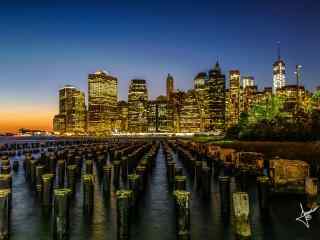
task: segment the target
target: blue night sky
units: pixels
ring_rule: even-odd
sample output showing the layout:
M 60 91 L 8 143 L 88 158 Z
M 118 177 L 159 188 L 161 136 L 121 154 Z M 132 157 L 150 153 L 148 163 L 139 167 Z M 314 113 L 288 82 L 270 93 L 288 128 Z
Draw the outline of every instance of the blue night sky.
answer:
M 210 70 L 218 57 L 222 68 L 225 73 L 231 69 L 240 69 L 242 75 L 254 75 L 260 88 L 272 85 L 272 64 L 276 58 L 276 42 L 281 40 L 281 52 L 287 66 L 287 76 L 289 83 L 295 84 L 294 71 L 295 64 L 303 64 L 303 84 L 312 91 L 319 84 L 320 26 L 320 2 L 315 0 L 285 1 L 267 0 L 185 1 L 93 1 L 16 1 L 12 0 L 8 4 L 0 2 L 0 79 L 1 83 L 0 102 L 0 130 L 11 130 L 8 123 L 17 110 L 26 115 L 39 113 L 39 128 L 50 128 L 53 115 L 58 111 L 58 89 L 66 84 L 74 84 L 87 93 L 87 74 L 103 68 L 119 78 L 119 99 L 127 99 L 128 84 L 130 79 L 138 77 L 147 79 L 151 98 L 165 93 L 165 79 L 168 72 L 174 76 L 176 88 L 187 89 L 192 87 L 192 81 L 197 72 Z

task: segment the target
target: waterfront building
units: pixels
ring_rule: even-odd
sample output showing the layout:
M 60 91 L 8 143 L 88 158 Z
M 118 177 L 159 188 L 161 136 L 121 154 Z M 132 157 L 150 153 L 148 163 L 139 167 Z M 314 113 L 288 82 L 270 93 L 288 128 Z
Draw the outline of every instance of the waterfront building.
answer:
M 196 100 L 199 106 L 200 110 L 200 121 L 201 127 L 200 125 L 201 132 L 203 132 L 207 130 L 205 129 L 209 129 L 210 124 L 209 113 L 208 102 L 209 104 L 208 87 L 208 77 L 207 73 L 203 72 L 199 72 L 194 79 L 194 87 Z
M 57 133 L 62 134 L 66 132 L 66 120 L 65 115 L 58 114 L 54 116 L 53 121 L 53 131 Z
M 147 132 L 148 126 L 147 112 L 148 98 L 148 93 L 146 80 L 142 79 L 133 79 L 130 83 L 128 94 L 128 131 L 134 133 Z
M 310 95 L 305 89 L 303 86 L 291 85 L 287 85 L 277 90 L 277 95 L 282 98 L 284 103 L 283 110 L 285 112 L 288 114 L 289 118 L 297 117 L 297 113 L 303 111 L 301 112 L 305 112 L 307 111 L 307 107 L 310 99 Z
M 166 95 L 169 101 L 171 101 L 172 97 L 172 93 L 173 94 L 175 90 L 174 89 L 174 80 L 173 75 L 172 77 L 169 73 L 166 80 Z
M 278 59 L 274 62 L 273 67 L 273 93 L 276 94 L 277 90 L 278 89 L 284 87 L 286 84 L 286 69 L 285 62 L 281 59 L 280 52 L 280 47 L 278 47 Z
M 245 88 L 248 86 L 254 86 L 255 84 L 255 80 L 253 76 L 243 76 L 242 79 L 242 87 Z
M 178 90 L 176 91 L 175 91 L 172 98 L 173 114 L 173 120 L 174 132 L 178 132 L 177 133 L 181 132 L 181 123 L 182 109 L 184 102 L 185 96 L 186 98 L 186 93 L 183 91 Z
M 197 94 L 195 90 L 190 90 L 185 93 L 183 98 L 182 101 L 182 106 L 180 110 L 180 132 L 187 133 L 191 133 L 200 132 L 201 130 L 201 112 L 200 114 L 201 105 L 199 105 L 199 101 L 197 101 Z
M 240 114 L 240 79 L 241 79 L 239 70 L 231 70 L 229 73 L 229 98 L 228 100 L 229 104 L 229 108 L 228 125 L 230 126 L 235 125 L 238 123 Z
M 89 105 L 88 110 L 88 133 L 95 135 L 106 135 L 111 133 L 114 129 L 117 116 L 118 85 L 118 81 L 116 77 L 112 76 L 106 71 L 100 70 L 92 74 L 89 74 L 88 79 L 88 101 Z
M 158 132 L 163 133 L 168 132 L 172 132 L 174 131 L 173 126 L 173 108 L 172 104 L 168 101 L 167 97 L 163 96 L 159 96 L 156 100 L 150 101 L 148 103 L 147 113 L 148 125 L 148 132 L 152 133 L 153 132 Z
M 85 133 L 86 129 L 86 114 L 85 97 L 84 93 L 79 90 L 75 87 L 70 85 L 66 85 L 59 90 L 59 114 L 54 117 L 53 121 L 54 131 L 57 132 L 62 133 L 77 134 L 81 134 Z
M 232 126 L 231 118 L 231 114 L 232 110 L 230 99 L 231 100 L 230 96 L 230 92 L 229 89 L 226 89 L 226 106 L 225 119 L 225 123 L 227 128 Z
M 209 71 L 208 88 L 208 95 L 209 99 L 208 103 L 210 124 L 208 131 L 225 131 L 225 122 L 226 100 L 226 90 L 225 75 L 221 71 L 219 63 L 217 62 L 212 70 Z
M 124 133 L 128 132 L 128 103 L 125 101 L 119 101 L 117 105 L 117 119 L 116 123 L 115 132 L 119 132 Z
M 244 89 L 243 100 L 244 98 L 243 111 L 248 113 L 250 113 L 249 112 L 256 101 L 256 94 L 258 91 L 258 90 L 257 86 L 248 86 Z

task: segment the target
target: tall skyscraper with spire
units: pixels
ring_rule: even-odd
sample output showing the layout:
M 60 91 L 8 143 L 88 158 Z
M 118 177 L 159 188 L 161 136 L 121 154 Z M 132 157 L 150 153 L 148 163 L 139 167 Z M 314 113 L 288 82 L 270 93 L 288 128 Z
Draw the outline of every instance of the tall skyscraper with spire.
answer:
M 280 48 L 280 43 L 278 43 L 278 59 L 274 62 L 273 67 L 273 93 L 276 94 L 277 89 L 284 87 L 286 84 L 286 78 L 285 73 L 286 75 L 285 67 L 286 69 L 284 61 L 281 59 Z

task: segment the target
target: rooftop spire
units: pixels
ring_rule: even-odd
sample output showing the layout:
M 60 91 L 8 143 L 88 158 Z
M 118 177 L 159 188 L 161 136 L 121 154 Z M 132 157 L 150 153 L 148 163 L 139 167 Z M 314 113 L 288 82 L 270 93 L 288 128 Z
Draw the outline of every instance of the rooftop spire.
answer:
M 278 41 L 277 44 L 277 48 L 278 60 L 282 59 L 281 58 L 280 45 L 280 41 Z

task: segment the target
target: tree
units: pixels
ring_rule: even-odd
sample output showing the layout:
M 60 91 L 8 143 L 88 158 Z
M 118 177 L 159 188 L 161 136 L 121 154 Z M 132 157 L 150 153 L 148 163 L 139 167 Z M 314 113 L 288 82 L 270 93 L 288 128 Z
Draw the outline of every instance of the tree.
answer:
M 249 113 L 249 122 L 253 124 L 261 121 L 264 120 L 270 121 L 276 118 L 285 118 L 289 115 L 287 113 L 283 111 L 284 101 L 283 99 L 277 96 L 272 95 L 267 97 L 252 107 Z

